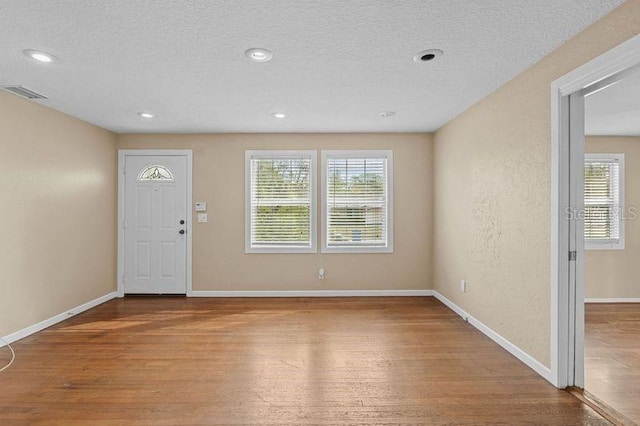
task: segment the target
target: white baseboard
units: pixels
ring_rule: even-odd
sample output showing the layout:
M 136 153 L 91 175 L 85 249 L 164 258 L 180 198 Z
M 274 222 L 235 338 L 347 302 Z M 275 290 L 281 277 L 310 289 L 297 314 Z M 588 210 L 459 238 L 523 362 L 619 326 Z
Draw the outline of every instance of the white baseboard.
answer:
M 640 303 L 640 298 L 586 298 L 584 303 Z
M 71 317 L 83 312 L 117 297 L 117 292 L 113 292 L 95 299 L 76 307 L 54 316 L 38 323 L 22 329 L 3 337 L 3 339 L 8 343 L 12 343 L 35 333 L 58 323 Z M 5 345 L 0 341 L 0 347 Z
M 191 297 L 244 297 L 263 298 L 286 297 L 372 297 L 395 296 L 433 296 L 433 290 L 303 290 L 299 291 L 191 291 Z
M 434 296 L 441 302 L 461 317 L 468 322 L 469 314 L 440 293 L 434 290 Z
M 486 325 L 472 316 L 454 303 L 438 292 L 434 290 L 432 295 L 476 328 L 514 356 L 548 381 L 553 384 L 551 370 L 542 364 L 534 358 L 515 345 Z

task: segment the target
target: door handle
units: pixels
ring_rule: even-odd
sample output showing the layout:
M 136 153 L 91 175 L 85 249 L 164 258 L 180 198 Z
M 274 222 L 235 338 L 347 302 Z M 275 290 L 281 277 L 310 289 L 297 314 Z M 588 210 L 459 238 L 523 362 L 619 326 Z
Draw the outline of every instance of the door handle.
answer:
M 179 234 L 183 235 L 184 233 L 185 235 L 185 231 L 186 230 L 183 229 L 179 230 Z
M 184 225 L 185 224 L 185 220 L 183 219 L 179 221 L 179 224 Z

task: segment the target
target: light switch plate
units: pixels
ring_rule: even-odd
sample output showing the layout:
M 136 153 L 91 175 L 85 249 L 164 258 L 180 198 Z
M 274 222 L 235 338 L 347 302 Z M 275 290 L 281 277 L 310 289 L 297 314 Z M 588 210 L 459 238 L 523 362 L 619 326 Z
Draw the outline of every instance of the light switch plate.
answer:
M 197 215 L 198 221 L 198 223 L 207 223 L 208 221 L 208 214 L 206 213 L 200 213 Z
M 207 210 L 207 206 L 206 202 L 196 202 L 195 205 L 195 211 L 198 212 L 204 212 Z

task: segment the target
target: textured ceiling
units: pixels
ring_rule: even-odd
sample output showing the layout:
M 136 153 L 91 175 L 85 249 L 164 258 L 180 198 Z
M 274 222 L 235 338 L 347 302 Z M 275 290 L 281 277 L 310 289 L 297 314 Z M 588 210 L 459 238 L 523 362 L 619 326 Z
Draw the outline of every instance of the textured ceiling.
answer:
M 0 0 L 0 85 L 21 84 L 50 98 L 40 103 L 116 132 L 350 132 L 433 131 L 518 74 L 623 1 L 617 0 L 222 0 Z M 47 66 L 28 60 L 20 51 L 30 48 L 39 49 L 60 57 L 58 64 Z M 250 47 L 265 47 L 275 54 L 270 63 L 252 63 L 242 53 Z M 446 54 L 432 63 L 414 63 L 413 54 L 428 48 L 442 48 Z M 135 113 L 146 109 L 158 114 L 154 120 L 144 120 Z M 290 116 L 278 121 L 269 114 L 281 110 Z M 376 113 L 391 110 L 398 114 L 382 119 Z
M 614 85 L 585 97 L 585 134 L 590 135 L 635 136 L 640 136 L 640 71 L 637 71 Z

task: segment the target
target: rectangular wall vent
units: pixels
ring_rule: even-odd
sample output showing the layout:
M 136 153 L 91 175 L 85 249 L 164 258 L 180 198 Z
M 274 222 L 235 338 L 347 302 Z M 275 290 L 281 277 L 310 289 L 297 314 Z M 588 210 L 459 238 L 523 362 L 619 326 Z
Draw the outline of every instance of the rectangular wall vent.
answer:
M 2 86 L 3 91 L 4 90 L 29 99 L 46 99 L 48 98 L 38 93 L 19 85 L 13 85 L 11 86 Z

